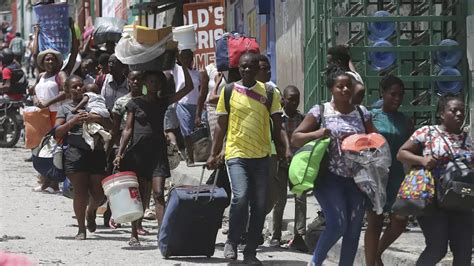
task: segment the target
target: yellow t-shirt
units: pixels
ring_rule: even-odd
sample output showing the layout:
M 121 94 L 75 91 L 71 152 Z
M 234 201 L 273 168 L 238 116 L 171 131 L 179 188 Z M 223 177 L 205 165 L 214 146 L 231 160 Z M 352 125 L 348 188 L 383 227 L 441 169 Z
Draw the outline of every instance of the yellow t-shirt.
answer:
M 227 137 L 226 141 L 225 154 L 226 161 L 233 158 L 262 158 L 271 154 L 270 127 L 270 122 L 269 113 L 266 105 L 246 95 L 234 90 L 230 98 L 230 114 L 228 120 Z M 280 96 L 276 90 L 274 91 L 270 113 L 273 114 L 281 112 Z M 266 92 L 264 83 L 258 82 L 253 87 L 247 88 L 239 84 L 234 85 L 245 89 L 252 90 L 266 98 Z M 224 94 L 224 88 L 221 92 L 216 111 L 217 115 L 228 115 L 225 105 Z

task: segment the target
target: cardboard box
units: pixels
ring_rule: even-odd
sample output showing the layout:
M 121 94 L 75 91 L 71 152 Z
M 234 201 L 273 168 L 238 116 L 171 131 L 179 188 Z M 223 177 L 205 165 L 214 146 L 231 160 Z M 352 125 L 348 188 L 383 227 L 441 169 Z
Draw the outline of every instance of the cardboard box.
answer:
M 159 29 L 151 29 L 147 27 L 137 25 L 137 26 L 134 27 L 134 38 L 140 43 L 146 45 L 153 45 L 160 41 L 166 37 L 170 34 L 172 34 L 172 28 L 171 26 Z

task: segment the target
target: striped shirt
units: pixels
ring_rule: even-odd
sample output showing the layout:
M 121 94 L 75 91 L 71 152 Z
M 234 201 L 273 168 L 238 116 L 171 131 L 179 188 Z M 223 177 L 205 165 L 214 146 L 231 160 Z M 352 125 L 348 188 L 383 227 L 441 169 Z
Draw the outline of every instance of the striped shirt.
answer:
M 280 96 L 275 89 L 271 107 L 269 112 L 266 105 L 234 89 L 230 98 L 230 112 L 227 133 L 227 138 L 225 150 L 226 152 L 225 156 L 226 160 L 234 158 L 262 158 L 271 155 L 270 134 L 270 115 L 281 112 Z M 253 87 L 247 88 L 239 84 L 234 84 L 242 89 L 251 90 L 265 97 L 266 92 L 264 83 L 258 82 Z M 228 115 L 225 105 L 224 94 L 224 90 L 222 90 L 220 96 L 216 111 L 217 115 Z

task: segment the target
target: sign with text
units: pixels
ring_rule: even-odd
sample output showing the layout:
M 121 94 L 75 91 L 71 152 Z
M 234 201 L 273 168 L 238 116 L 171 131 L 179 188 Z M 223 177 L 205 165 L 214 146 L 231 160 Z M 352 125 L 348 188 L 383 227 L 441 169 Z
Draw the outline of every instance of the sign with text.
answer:
M 223 3 L 219 0 L 214 2 L 185 4 L 183 8 L 184 20 L 184 24 L 187 25 L 195 24 L 197 43 L 198 46 L 195 52 L 195 67 L 199 70 L 204 70 L 205 66 L 215 62 L 215 41 L 223 35 L 224 31 L 224 24 L 225 20 Z

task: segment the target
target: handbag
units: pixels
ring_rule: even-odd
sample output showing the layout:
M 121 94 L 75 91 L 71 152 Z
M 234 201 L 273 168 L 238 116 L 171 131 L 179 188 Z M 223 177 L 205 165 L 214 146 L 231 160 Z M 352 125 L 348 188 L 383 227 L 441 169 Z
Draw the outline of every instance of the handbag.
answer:
M 248 52 L 258 54 L 260 53 L 259 46 L 255 38 L 247 37 L 242 34 L 233 32 L 235 33 L 224 33 L 222 37 L 216 41 L 216 64 L 218 71 L 225 71 L 231 68 L 237 68 L 238 66 L 241 55 Z
M 320 139 L 313 140 L 307 143 L 297 151 L 295 153 L 291 161 L 288 171 L 290 187 L 290 190 L 293 194 L 300 195 L 314 188 L 320 176 L 325 176 L 328 166 L 328 157 L 327 152 L 330 142 L 330 138 L 322 138 Z M 319 128 L 325 127 L 324 110 L 324 105 L 320 105 L 321 120 L 320 118 Z
M 212 142 L 210 136 L 208 128 L 203 125 L 194 129 L 190 136 L 192 142 L 193 156 L 194 162 L 205 162 L 209 157 L 211 153 Z
M 32 156 L 33 166 L 36 171 L 43 176 L 53 181 L 59 182 L 63 182 L 66 177 L 64 172 L 63 163 L 63 144 L 57 142 L 54 137 L 56 128 L 52 128 L 43 138 L 39 146 L 32 150 Z
M 438 181 L 436 187 L 438 204 L 440 208 L 448 210 L 465 211 L 471 211 L 474 206 L 474 171 L 465 160 L 461 157 L 456 158 L 448 142 L 438 129 L 436 129 L 439 133 L 444 142 L 448 148 L 448 154 L 451 160 L 448 163 L 445 170 Z M 466 137 L 466 133 L 461 148 L 465 147 Z
M 421 168 L 414 168 L 406 175 L 401 185 L 395 202 L 392 208 L 394 212 L 402 216 L 410 216 L 408 215 L 420 216 L 425 215 L 429 212 L 433 205 L 435 192 L 435 183 L 431 171 Z

